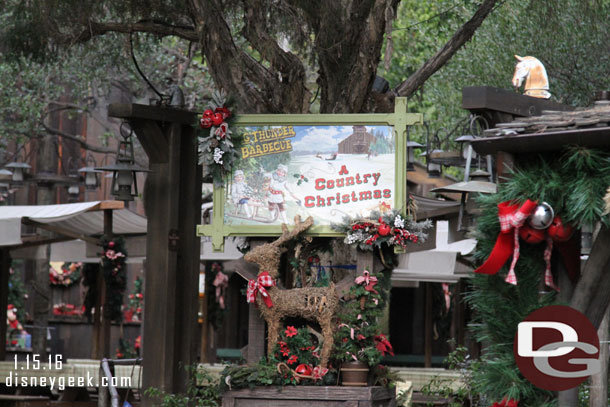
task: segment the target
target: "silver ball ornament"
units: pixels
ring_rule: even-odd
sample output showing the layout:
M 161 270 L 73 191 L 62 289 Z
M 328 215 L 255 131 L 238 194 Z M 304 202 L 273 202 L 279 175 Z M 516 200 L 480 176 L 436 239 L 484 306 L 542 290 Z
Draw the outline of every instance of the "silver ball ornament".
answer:
M 537 206 L 532 214 L 528 217 L 528 222 L 532 228 L 541 230 L 547 228 L 551 225 L 554 218 L 554 210 L 547 202 L 543 202 Z

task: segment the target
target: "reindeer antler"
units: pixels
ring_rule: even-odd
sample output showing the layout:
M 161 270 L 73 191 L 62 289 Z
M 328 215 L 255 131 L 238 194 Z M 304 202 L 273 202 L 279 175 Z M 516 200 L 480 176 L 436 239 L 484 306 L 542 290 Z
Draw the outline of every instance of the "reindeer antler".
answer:
M 278 247 L 295 237 L 306 230 L 313 225 L 313 219 L 310 215 L 303 223 L 301 220 L 300 215 L 296 215 L 294 219 L 295 221 L 295 226 L 292 230 L 288 230 L 287 224 L 282 224 L 282 234 L 279 238 L 269 244 Z

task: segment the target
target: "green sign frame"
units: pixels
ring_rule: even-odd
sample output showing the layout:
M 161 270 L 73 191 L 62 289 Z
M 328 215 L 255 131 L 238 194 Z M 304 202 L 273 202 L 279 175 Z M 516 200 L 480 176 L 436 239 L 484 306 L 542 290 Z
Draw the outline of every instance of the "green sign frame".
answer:
M 240 115 L 235 124 L 239 126 L 302 126 L 347 125 L 392 126 L 395 136 L 395 208 L 404 208 L 407 197 L 407 161 L 406 132 L 408 126 L 423 124 L 423 115 L 419 113 L 407 113 L 407 98 L 397 97 L 395 101 L 395 109 L 394 113 L 381 114 L 377 113 L 363 114 L 270 114 Z M 281 225 L 228 225 L 224 223 L 225 203 L 225 187 L 214 187 L 213 196 L 213 212 L 212 225 L 197 225 L 197 236 L 211 236 L 214 251 L 224 251 L 224 238 L 232 236 L 276 236 L 281 234 Z M 307 231 L 307 235 L 314 236 L 339 236 L 343 235 L 324 225 L 314 225 Z

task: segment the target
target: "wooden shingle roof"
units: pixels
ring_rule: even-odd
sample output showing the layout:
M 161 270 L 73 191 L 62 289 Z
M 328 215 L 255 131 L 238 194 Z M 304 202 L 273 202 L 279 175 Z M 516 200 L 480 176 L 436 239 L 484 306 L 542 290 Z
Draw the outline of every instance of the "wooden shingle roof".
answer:
M 577 145 L 595 148 L 610 148 L 610 101 L 599 101 L 589 108 L 582 108 L 572 111 L 562 111 L 544 110 L 540 116 L 520 117 L 510 122 L 497 124 L 494 128 L 485 130 L 484 137 L 473 141 L 472 146 L 479 154 L 492 154 L 498 151 L 521 153 L 558 150 L 567 145 Z

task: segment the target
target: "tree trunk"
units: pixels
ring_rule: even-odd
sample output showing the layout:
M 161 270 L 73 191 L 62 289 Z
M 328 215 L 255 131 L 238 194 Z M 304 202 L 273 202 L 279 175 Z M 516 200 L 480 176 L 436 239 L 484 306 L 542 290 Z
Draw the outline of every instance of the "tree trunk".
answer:
M 315 45 L 319 61 L 319 73 L 318 84 L 321 90 L 320 111 L 324 113 L 358 113 L 364 111 L 380 60 L 386 24 L 386 8 L 396 8 L 398 0 L 385 0 L 383 1 L 364 1 L 356 2 L 351 9 L 346 9 L 341 2 L 329 2 L 324 4 L 323 9 L 317 10 L 317 15 L 310 17 L 320 19 L 317 25 Z
M 598 334 L 600 342 L 600 355 L 599 359 L 601 364 L 601 371 L 591 377 L 590 395 L 589 406 L 592 407 L 604 407 L 608 406 L 608 360 L 609 352 L 607 343 L 610 336 L 609 333 L 609 326 L 610 310 L 606 309 L 604 318 L 603 319 L 598 330 Z
M 570 306 L 584 313 L 595 327 L 599 328 L 610 304 L 610 297 L 608 293 L 610 286 L 610 251 L 607 249 L 610 244 L 610 228 L 602 226 L 593 244 L 589 258 L 585 265 L 570 301 Z M 558 400 L 558 407 L 578 407 L 578 388 L 559 392 Z

